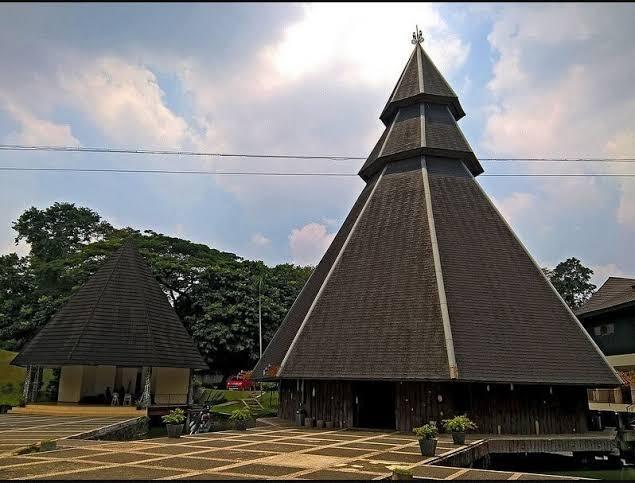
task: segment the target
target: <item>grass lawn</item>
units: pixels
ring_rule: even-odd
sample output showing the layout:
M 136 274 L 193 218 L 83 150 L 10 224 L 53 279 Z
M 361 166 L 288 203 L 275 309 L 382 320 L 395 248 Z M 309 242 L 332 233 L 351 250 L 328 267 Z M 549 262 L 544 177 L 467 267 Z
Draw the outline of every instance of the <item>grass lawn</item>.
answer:
M 17 353 L 3 350 L 0 350 L 0 404 L 5 404 L 18 405 L 26 372 L 24 368 L 8 365 Z
M 15 406 L 19 405 L 22 392 L 22 388 L 26 373 L 25 368 L 10 365 L 10 363 L 17 353 L 4 350 L 0 350 L 0 404 L 9 404 Z M 45 369 L 43 375 L 43 386 L 44 388 L 52 377 L 52 370 Z
M 205 400 L 210 391 L 214 391 L 218 396 L 222 396 L 225 402 L 220 403 L 212 406 L 212 411 L 217 413 L 229 415 L 235 410 L 245 407 L 243 399 L 255 398 L 261 393 L 258 391 L 240 391 L 218 390 L 207 390 L 201 399 Z M 276 414 L 278 407 L 278 391 L 272 392 L 265 392 L 259 400 L 264 409 L 253 416 L 259 417 Z

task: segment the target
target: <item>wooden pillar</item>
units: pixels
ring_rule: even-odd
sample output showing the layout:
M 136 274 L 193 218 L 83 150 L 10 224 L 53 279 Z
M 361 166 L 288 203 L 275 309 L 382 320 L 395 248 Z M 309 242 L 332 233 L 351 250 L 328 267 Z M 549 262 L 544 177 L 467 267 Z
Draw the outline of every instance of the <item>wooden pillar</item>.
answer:
M 193 377 L 193 370 L 191 369 L 190 368 L 189 373 L 188 391 L 187 398 L 187 404 L 188 406 L 192 406 L 194 402 L 194 397 L 193 390 L 194 392 Z
M 32 382 L 30 386 L 31 388 L 31 396 L 28 402 L 37 402 L 37 397 L 42 379 L 42 374 L 43 370 L 40 366 L 36 366 L 32 370 Z
M 144 390 L 140 400 L 140 407 L 147 408 L 151 405 L 151 384 L 152 368 L 148 366 L 145 370 L 145 381 Z
M 27 367 L 26 374 L 23 389 L 23 400 L 26 405 L 30 402 L 31 394 L 31 385 L 32 373 L 33 373 L 31 364 Z

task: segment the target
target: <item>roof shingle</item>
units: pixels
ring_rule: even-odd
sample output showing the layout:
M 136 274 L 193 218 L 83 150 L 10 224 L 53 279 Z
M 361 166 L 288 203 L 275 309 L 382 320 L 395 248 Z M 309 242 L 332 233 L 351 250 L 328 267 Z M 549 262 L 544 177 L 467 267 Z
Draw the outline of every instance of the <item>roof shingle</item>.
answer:
M 177 316 L 143 258 L 131 242 L 127 242 L 83 285 L 11 362 L 15 365 L 44 365 L 51 366 L 74 365 L 100 365 L 178 367 L 204 369 L 208 368 L 198 351 L 194 342 Z

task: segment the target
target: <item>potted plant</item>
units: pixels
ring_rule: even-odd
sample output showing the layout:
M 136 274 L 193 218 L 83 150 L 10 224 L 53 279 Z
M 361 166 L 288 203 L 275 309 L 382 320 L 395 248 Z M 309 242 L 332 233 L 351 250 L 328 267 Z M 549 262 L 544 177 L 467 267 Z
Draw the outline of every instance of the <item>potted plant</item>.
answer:
M 246 406 L 245 408 L 235 409 L 231 414 L 229 419 L 234 423 L 236 429 L 243 431 L 247 429 L 248 422 L 251 421 L 252 417 L 251 411 Z
M 167 415 L 162 416 L 162 420 L 166 425 L 167 430 L 169 438 L 179 438 L 183 431 L 184 423 L 186 419 L 185 413 L 181 408 L 176 408 Z
M 466 415 L 460 415 L 447 420 L 443 420 L 443 424 L 445 431 L 453 433 L 452 434 L 454 444 L 459 445 L 465 444 L 465 431 L 477 429 L 477 427 L 474 422 L 469 419 Z
M 412 428 L 418 440 L 422 456 L 434 456 L 437 444 L 437 440 L 438 430 L 436 424 L 424 424 L 423 426 Z
M 413 480 L 413 472 L 409 468 L 398 466 L 391 467 L 392 471 L 392 475 L 391 480 Z

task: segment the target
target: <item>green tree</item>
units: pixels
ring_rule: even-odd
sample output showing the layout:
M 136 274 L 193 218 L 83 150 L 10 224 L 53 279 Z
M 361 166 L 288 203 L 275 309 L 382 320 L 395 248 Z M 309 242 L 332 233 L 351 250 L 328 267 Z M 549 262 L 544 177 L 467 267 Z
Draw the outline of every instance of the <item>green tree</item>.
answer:
M 25 240 L 32 246 L 30 256 L 21 258 L 14 254 L 0 257 L 0 343 L 4 348 L 18 350 L 34 335 L 87 279 L 100 268 L 107 258 L 131 237 L 147 261 L 165 293 L 213 369 L 227 375 L 234 370 L 253 367 L 258 357 L 258 281 L 262 280 L 263 345 L 268 344 L 313 269 L 286 264 L 269 267 L 263 263 L 242 259 L 234 254 L 220 251 L 203 244 L 164 235 L 150 230 L 142 231 L 131 228 L 115 229 L 94 211 L 68 203 L 56 203 L 50 207 L 42 210 L 31 208 L 23 213 L 13 225 L 18 234 L 16 241 Z
M 88 242 L 99 239 L 112 230 L 111 225 L 101 220 L 100 216 L 90 208 L 77 207 L 72 203 L 54 203 L 53 205 L 43 210 L 32 207 L 24 212 L 13 225 L 13 229 L 17 232 L 16 243 L 24 239 L 31 247 L 31 256 L 45 262 L 63 258 L 77 251 Z
M 573 257 L 559 263 L 554 269 L 542 268 L 545 274 L 570 308 L 574 309 L 580 306 L 587 300 L 588 300 L 596 288 L 590 281 L 593 274 L 593 270 L 585 266 L 576 258 Z

